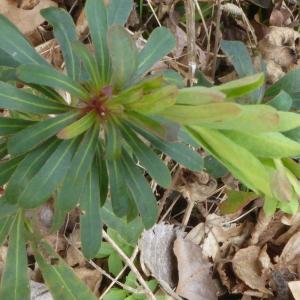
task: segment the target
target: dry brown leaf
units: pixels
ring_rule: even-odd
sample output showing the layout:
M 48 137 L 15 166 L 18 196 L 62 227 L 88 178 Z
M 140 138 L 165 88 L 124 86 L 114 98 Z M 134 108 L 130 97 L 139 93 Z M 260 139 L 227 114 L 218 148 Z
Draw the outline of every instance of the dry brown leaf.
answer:
M 298 263 L 298 262 L 300 255 L 300 232 L 298 232 L 292 236 L 285 246 L 280 256 L 279 264 L 281 264 L 286 267 L 287 267 L 292 264 Z
M 31 34 L 40 24 L 44 22 L 44 18 L 40 14 L 40 10 L 52 6 L 58 6 L 55 2 L 51 0 L 43 0 L 38 3 L 34 8 L 29 10 L 18 7 L 16 2 L 8 0 L 0 0 L 0 13 L 7 17 L 23 34 L 27 36 Z
M 178 232 L 172 225 L 168 225 L 161 223 L 160 224 L 156 224 L 153 228 L 144 232 L 139 244 L 141 252 L 141 259 L 151 273 L 159 282 L 163 284 L 165 283 L 171 287 L 174 288 L 176 284 L 176 270 L 175 272 L 176 259 L 172 251 L 174 242 L 177 236 Z
M 65 259 L 68 265 L 72 267 L 77 266 L 84 266 L 86 262 L 86 261 L 83 255 L 80 254 L 79 250 L 75 248 L 72 246 L 70 246 L 67 250 L 66 259 Z
M 179 282 L 176 290 L 177 294 L 190 300 L 217 300 L 217 291 L 211 275 L 211 264 L 206 260 L 202 254 L 201 248 L 193 243 L 189 240 L 178 237 L 174 243 L 174 252 L 177 258 L 178 264 L 179 278 Z
M 259 265 L 259 261 L 258 260 L 260 252 L 260 247 L 256 246 L 249 246 L 249 247 L 241 249 L 236 253 L 232 261 L 233 269 L 235 273 L 246 285 L 255 290 L 265 293 L 270 294 L 270 292 L 265 286 L 266 283 L 264 278 L 261 275 L 261 269 Z
M 300 300 L 300 281 L 292 281 L 288 283 L 288 285 L 292 293 L 294 298 L 296 299 L 294 300 Z
M 100 272 L 96 270 L 92 270 L 87 268 L 77 268 L 73 269 L 77 277 L 87 285 L 93 293 L 94 293 L 98 296 L 99 296 L 99 292 L 98 291 L 102 280 L 102 276 Z
M 45 284 L 40 283 L 33 281 L 30 282 L 31 296 L 31 300 L 53 300 L 53 298 L 50 293 L 49 290 Z

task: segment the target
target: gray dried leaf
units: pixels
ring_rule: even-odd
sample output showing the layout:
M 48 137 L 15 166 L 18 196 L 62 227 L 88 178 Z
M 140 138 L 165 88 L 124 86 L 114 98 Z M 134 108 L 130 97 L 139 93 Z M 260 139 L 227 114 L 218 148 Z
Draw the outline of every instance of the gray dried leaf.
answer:
M 176 292 L 181 296 L 186 298 L 189 300 L 217 300 L 217 291 L 211 275 L 211 264 L 206 260 L 202 254 L 201 248 L 193 243 L 189 240 L 178 237 L 174 243 L 174 252 L 177 258 L 178 264 L 179 277 L 179 281 Z

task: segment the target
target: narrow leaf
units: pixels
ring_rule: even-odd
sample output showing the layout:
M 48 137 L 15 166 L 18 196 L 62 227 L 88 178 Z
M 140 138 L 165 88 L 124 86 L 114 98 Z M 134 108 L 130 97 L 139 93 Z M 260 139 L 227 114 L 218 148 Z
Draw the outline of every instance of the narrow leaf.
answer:
M 0 299 L 19 300 L 30 300 L 30 294 L 29 281 L 27 273 L 27 258 L 26 247 L 24 237 L 24 227 L 23 216 L 22 212 L 19 212 L 14 221 L 14 223 L 10 232 L 9 246 L 8 251 L 4 272 L 2 278 L 0 290 Z
M 121 154 L 122 138 L 120 130 L 117 125 L 112 121 L 114 120 L 109 120 L 106 122 L 106 126 L 105 143 L 106 141 L 105 147 L 106 151 L 105 152 L 105 158 L 109 160 L 113 159 L 117 159 L 119 158 Z
M 5 241 L 8 234 L 10 230 L 13 219 L 13 217 L 10 216 L 0 219 L 0 245 L 1 247 L 4 241 Z
M 55 252 L 49 245 L 44 242 L 41 242 L 35 257 L 40 268 L 47 285 L 49 288 L 54 300 L 58 300 L 62 299 L 67 300 L 95 300 L 97 299 L 90 290 L 83 282 L 78 279 L 73 271 Z M 51 263 L 50 257 L 57 262 L 55 263 Z
M 10 216 L 16 213 L 18 209 L 18 206 L 10 203 L 7 200 L 6 196 L 2 196 L 0 199 L 0 219 Z
M 124 177 L 123 165 L 121 163 L 120 159 L 116 159 L 112 160 L 106 160 L 109 177 L 110 194 L 111 202 L 113 211 L 116 216 L 121 217 L 126 216 L 129 212 L 130 204 L 129 200 L 130 196 L 125 178 Z
M 75 42 L 72 46 L 75 52 L 75 53 L 82 62 L 90 77 L 91 78 L 93 87 L 98 91 L 101 87 L 102 81 L 101 77 L 100 72 L 97 66 L 97 62 L 95 57 L 85 45 L 80 42 Z
M 117 24 L 123 26 L 124 26 L 128 18 L 133 7 L 133 1 L 131 0 L 110 0 L 109 3 L 107 16 L 108 22 L 108 26 L 111 26 Z
M 16 134 L 11 137 L 8 142 L 8 147 L 9 153 L 13 155 L 17 155 L 28 151 L 34 148 L 42 143 L 59 132 L 63 128 L 76 120 L 79 115 L 75 112 L 71 112 L 59 116 L 54 118 L 50 118 L 28 127 L 20 131 Z
M 279 133 L 275 132 L 270 132 L 258 134 L 253 134 L 234 131 L 224 131 L 223 134 L 239 145 L 247 149 L 255 155 L 259 157 L 275 158 L 294 157 L 300 155 L 300 144 L 290 139 Z
M 2 15 L 0 15 L 0 29 L 1 27 L 0 36 L 0 48 L 9 55 L 16 61 L 21 64 L 41 64 L 48 65 L 46 61 L 41 57 L 29 43 L 19 30 L 6 18 Z
M 99 124 L 97 123 L 86 132 L 73 158 L 69 169 L 64 180 L 61 188 L 58 193 L 57 200 L 58 209 L 59 208 L 65 211 L 68 211 L 75 207 L 78 202 L 84 186 L 86 178 L 94 158 L 95 153 L 97 148 L 99 129 Z
M 108 174 L 106 164 L 106 160 L 105 162 L 102 146 L 99 141 L 98 146 L 96 152 L 96 162 L 97 166 L 99 183 L 100 193 L 100 203 L 102 206 L 105 202 L 107 197 L 108 191 Z
M 137 157 L 140 162 L 145 168 L 152 178 L 160 185 L 164 187 L 169 187 L 171 183 L 171 176 L 168 168 L 167 167 L 150 148 L 143 143 L 132 130 L 124 126 L 122 129 L 122 133 L 126 142 L 129 144 L 133 151 L 135 156 Z
M 11 177 L 7 187 L 5 193 L 7 200 L 11 203 L 16 203 L 19 195 L 21 194 L 28 184 L 34 175 L 39 171 L 50 156 L 54 151 L 59 144 L 59 140 L 55 138 L 51 139 L 53 140 L 48 141 L 32 151 L 28 154 L 26 156 L 19 164 L 15 171 Z
M 14 110 L 22 112 L 44 114 L 55 114 L 65 112 L 69 109 L 66 105 L 61 104 L 54 100 L 51 100 L 44 97 L 37 96 L 27 92 L 21 90 L 9 84 L 0 81 L 0 107 L 6 109 Z
M 19 196 L 18 199 L 20 206 L 27 208 L 32 208 L 37 207 L 47 200 L 51 195 L 64 178 L 71 164 L 72 158 L 78 143 L 76 139 L 61 142 L 60 144 L 41 168 L 33 177 Z
M 91 36 L 93 44 L 95 48 L 95 52 L 98 68 L 100 71 L 100 75 L 104 83 L 108 83 L 110 76 L 110 60 L 107 43 L 107 12 L 103 0 L 87 0 L 85 6 L 85 14 L 87 18 L 89 26 Z
M 13 158 L 6 161 L 1 161 L 0 164 L 0 186 L 4 185 L 9 179 L 17 167 L 20 162 L 24 157 L 25 156 L 18 156 L 20 157 Z
M 173 35 L 170 30 L 164 27 L 159 27 L 154 30 L 151 34 L 146 45 L 143 49 L 138 56 L 138 67 L 134 77 L 138 77 L 144 74 L 151 69 L 152 66 L 160 60 L 172 50 L 176 46 L 176 41 Z
M 91 111 L 75 122 L 69 125 L 60 131 L 57 135 L 58 138 L 63 139 L 70 139 L 75 137 L 81 134 L 86 131 L 92 126 L 96 119 L 96 113 L 93 111 Z
M 260 74 L 257 74 L 245 77 L 217 86 L 213 87 L 215 89 L 222 92 L 227 95 L 228 98 L 237 97 L 239 97 L 247 94 L 261 87 L 264 83 L 264 74 L 262 73 L 258 73 Z
M 15 133 L 34 123 L 35 122 L 27 120 L 21 119 L 16 119 L 12 118 L 0 117 L 0 135 L 7 135 Z
M 127 182 L 128 186 L 142 219 L 142 221 L 146 229 L 150 228 L 155 224 L 157 217 L 157 213 L 156 200 L 148 183 L 141 172 L 140 172 L 135 164 L 128 154 L 124 150 L 122 158 L 122 162 L 124 166 L 126 174 L 125 178 Z
M 113 25 L 108 32 L 108 43 L 109 51 L 112 63 L 113 75 L 113 84 L 117 90 L 121 90 L 124 86 L 131 78 L 136 70 L 137 64 L 137 49 L 135 43 L 129 33 L 122 27 L 118 25 Z
M 80 71 L 80 62 L 78 58 L 75 54 L 72 46 L 72 42 L 78 40 L 75 26 L 73 20 L 71 16 L 65 9 L 61 9 L 53 7 L 49 7 L 41 11 L 41 15 L 53 26 L 54 35 L 58 42 L 62 51 L 68 74 L 73 80 L 79 79 Z
M 82 250 L 86 258 L 90 259 L 94 258 L 97 254 L 100 248 L 101 242 L 101 233 L 102 225 L 100 213 L 100 195 L 98 177 L 98 173 L 95 165 L 93 165 L 90 170 L 84 187 L 83 192 L 80 198 L 80 207 L 83 213 L 80 217 L 80 233 L 82 246 Z
M 17 73 L 19 78 L 24 82 L 34 84 L 47 86 L 56 89 L 62 89 L 68 92 L 72 95 L 80 98 L 81 99 L 86 99 L 89 97 L 87 91 L 78 83 L 66 75 L 50 66 L 34 65 L 23 65 L 18 68 Z
M 270 105 L 275 108 L 281 111 L 288 111 L 291 109 L 293 102 L 293 100 L 289 94 L 284 91 L 282 91 L 271 100 L 266 103 L 266 104 Z
M 196 172 L 202 170 L 204 165 L 203 159 L 200 154 L 193 150 L 185 144 L 165 141 L 158 137 L 152 134 L 147 131 L 137 127 L 133 128 L 149 141 L 156 148 L 168 155 L 173 159 L 191 170 Z
M 193 87 L 180 89 L 178 94 L 176 98 L 176 102 L 177 104 L 188 105 L 199 105 L 206 104 L 223 102 L 225 98 L 224 94 L 218 91 L 216 91 L 210 88 L 202 87 L 198 87 L 197 86 Z

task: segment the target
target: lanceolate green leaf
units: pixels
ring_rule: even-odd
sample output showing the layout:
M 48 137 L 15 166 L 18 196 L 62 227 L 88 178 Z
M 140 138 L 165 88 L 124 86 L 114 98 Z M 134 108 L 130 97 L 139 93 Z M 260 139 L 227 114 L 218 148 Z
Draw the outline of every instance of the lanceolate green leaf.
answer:
M 255 155 L 259 157 L 279 158 L 300 156 L 300 144 L 286 137 L 280 133 L 276 132 L 270 132 L 258 134 L 253 134 L 234 131 L 224 131 L 223 134 L 239 145 L 247 149 Z
M 54 35 L 58 41 L 63 54 L 64 60 L 68 74 L 73 80 L 79 79 L 80 71 L 80 62 L 78 58 L 75 54 L 72 46 L 72 42 L 78 40 L 74 23 L 70 14 L 66 10 L 52 7 L 40 11 L 42 15 L 53 27 Z
M 87 130 L 93 125 L 96 120 L 96 112 L 92 111 L 91 111 L 75 122 L 70 125 L 69 125 L 63 129 L 57 134 L 58 138 L 63 139 L 70 139 L 75 137 L 81 134 Z
M 238 79 L 215 87 L 213 88 L 222 92 L 227 95 L 228 98 L 234 98 L 242 96 L 247 94 L 261 87 L 264 83 L 264 76 L 263 72 L 258 74 L 249 76 Z
M 0 15 L 0 29 L 1 27 L 0 36 L 0 48 L 13 58 L 13 59 L 21 64 L 43 64 L 47 65 L 47 63 L 34 49 L 28 42 L 25 37 L 21 34 L 17 28 L 2 15 Z
M 34 123 L 34 121 L 32 121 L 21 119 L 8 118 L 4 117 L 0 117 L 0 135 L 7 135 L 15 133 Z
M 75 207 L 78 202 L 85 183 L 86 178 L 90 168 L 93 161 L 97 146 L 98 140 L 99 128 L 99 124 L 97 123 L 86 132 L 72 160 L 70 168 L 67 173 L 65 179 L 61 188 L 58 193 L 57 202 L 58 208 L 59 208 L 65 211 L 68 211 Z
M 108 51 L 107 40 L 107 12 L 103 0 L 87 0 L 85 7 L 85 14 L 87 18 L 89 24 L 90 34 L 91 35 L 93 44 L 95 48 L 96 58 L 101 77 L 104 83 L 108 83 L 110 76 L 110 60 Z
M 91 79 L 93 88 L 98 91 L 101 87 L 102 79 L 100 73 L 100 71 L 97 66 L 97 62 L 95 57 L 91 52 L 85 45 L 80 42 L 77 42 L 72 45 L 75 51 L 75 53 L 81 60 Z
M 34 84 L 47 86 L 56 89 L 62 89 L 69 92 L 71 95 L 79 97 L 81 99 L 88 99 L 89 96 L 86 90 L 78 83 L 66 75 L 50 66 L 36 65 L 23 65 L 18 68 L 17 73 L 19 78 L 26 83 L 30 83 Z
M 202 171 L 204 164 L 203 159 L 200 154 L 193 150 L 188 146 L 184 144 L 180 143 L 171 142 L 165 141 L 158 137 L 140 128 L 135 127 L 134 129 L 143 136 L 156 148 L 168 155 L 173 159 L 193 171 Z
M 46 283 L 49 288 L 54 300 L 58 300 L 62 299 L 67 300 L 97 300 L 97 299 L 85 284 L 78 279 L 75 274 L 72 270 L 55 252 L 49 245 L 42 241 L 39 246 L 39 252 L 36 253 L 35 257 L 41 270 Z M 57 263 L 51 265 L 51 260 L 47 259 L 50 257 L 57 260 Z
M 0 199 L 0 219 L 4 218 L 8 216 L 14 215 L 16 213 L 18 209 L 17 205 L 12 204 L 8 202 L 6 196 L 2 196 Z
M 108 20 L 108 26 L 110 26 L 116 24 L 123 26 L 124 26 L 128 18 L 133 7 L 133 1 L 131 0 L 110 0 L 109 3 L 107 16 Z
M 107 197 L 108 191 L 108 174 L 106 166 L 106 162 L 104 156 L 102 146 L 99 141 L 98 144 L 98 146 L 96 152 L 96 162 L 97 166 L 99 183 L 100 193 L 100 204 L 102 205 L 104 204 Z
M 4 272 L 2 278 L 0 292 L 0 299 L 17 300 L 30 300 L 30 294 L 29 281 L 27 273 L 27 258 L 26 247 L 24 237 L 24 230 L 23 213 L 19 212 L 15 218 L 14 223 L 10 232 L 9 246 Z
M 78 144 L 77 139 L 62 141 L 60 144 L 41 168 L 33 177 L 29 182 L 25 188 L 19 195 L 18 200 L 20 206 L 27 208 L 32 208 L 36 207 L 40 205 L 48 199 L 57 187 L 58 184 L 62 181 L 66 174 L 70 166 L 72 159 L 73 155 Z
M 152 32 L 146 45 L 143 49 L 138 56 L 138 68 L 135 74 L 135 77 L 141 76 L 145 73 L 157 62 L 167 54 L 175 47 L 176 43 L 175 39 L 172 33 L 168 29 L 163 27 L 159 27 Z
M 116 89 L 119 90 L 123 88 L 126 83 L 130 80 L 136 70 L 137 64 L 137 49 L 135 44 L 132 38 L 128 32 L 122 27 L 118 25 L 113 25 L 108 32 L 108 43 L 109 51 L 112 63 L 113 75 L 113 83 Z
M 146 229 L 148 229 L 154 225 L 157 219 L 157 215 L 156 200 L 148 183 L 133 161 L 128 154 L 124 150 L 122 157 L 122 162 L 124 166 L 126 174 L 125 179 L 128 185 L 130 191 L 135 202 L 142 219 L 142 221 Z
M 17 61 L 13 59 L 11 55 L 10 55 L 0 48 L 0 66 L 12 68 L 13 69 L 19 65 L 19 63 Z
M 48 99 L 44 97 L 37 96 L 27 92 L 21 91 L 23 90 L 18 89 L 11 85 L 0 81 L 0 107 L 6 109 L 16 110 L 16 111 L 32 113 L 45 114 L 55 114 L 65 112 L 68 110 L 68 107 L 64 105 L 57 102 L 58 101 Z
M 270 180 L 268 172 L 260 161 L 252 154 L 249 151 L 233 142 L 228 138 L 218 131 L 197 126 L 188 127 L 187 129 L 194 138 L 211 154 L 225 165 L 232 174 L 241 180 L 245 184 L 257 193 L 263 193 L 266 195 L 272 195 L 270 188 Z M 257 176 L 253 176 L 253 174 L 257 174 Z
M 177 104 L 188 105 L 199 105 L 206 104 L 223 102 L 225 98 L 224 94 L 218 91 L 211 89 L 211 88 L 195 86 L 195 87 L 186 88 L 180 89 L 178 94 L 176 98 L 176 102 Z
M 9 179 L 17 167 L 19 163 L 24 157 L 25 156 L 20 156 L 9 160 L 0 162 L 0 185 L 4 185 Z
M 133 150 L 134 154 L 139 159 L 141 164 L 142 164 L 153 179 L 160 185 L 164 187 L 170 186 L 171 182 L 171 176 L 169 171 L 167 167 L 149 147 L 144 144 L 132 130 L 124 126 L 122 129 L 122 133 L 126 141 L 130 146 Z
M 96 165 L 94 164 L 91 168 L 89 173 L 82 193 L 80 199 L 80 207 L 83 212 L 80 218 L 80 233 L 82 246 L 82 250 L 86 258 L 90 259 L 95 257 L 98 252 L 100 248 L 101 240 L 101 232 L 102 226 L 100 212 L 100 195 L 98 178 L 98 174 Z
M 7 154 L 7 139 L 5 138 L 0 138 L 0 159 L 3 159 Z
M 240 106 L 234 103 L 218 103 L 214 104 L 208 104 L 193 106 L 190 105 L 186 106 L 180 105 L 175 105 L 162 112 L 161 115 L 175 122 L 186 125 L 191 124 L 197 124 L 208 123 L 217 124 L 223 121 L 230 120 L 236 117 L 241 114 L 242 110 Z
M 291 109 L 293 102 L 293 100 L 289 94 L 284 91 L 282 91 L 271 100 L 266 103 L 266 104 L 270 105 L 275 108 L 281 111 L 288 111 Z
M 116 159 L 112 160 L 106 160 L 109 177 L 110 191 L 110 195 L 112 207 L 114 214 L 120 217 L 126 216 L 129 212 L 130 207 L 130 203 L 129 198 L 130 196 L 124 176 L 123 166 L 121 163 L 120 159 Z
M 105 148 L 105 159 L 109 159 L 110 160 L 119 158 L 121 154 L 122 138 L 120 130 L 113 120 L 108 120 L 106 123 L 106 133 L 105 137 L 106 141 Z
M 8 147 L 9 153 L 13 155 L 17 155 L 28 151 L 34 148 L 56 134 L 60 130 L 76 120 L 79 114 L 75 112 L 71 112 L 59 116 L 54 118 L 49 118 L 48 120 L 42 121 L 38 123 L 28 127 L 20 131 L 16 134 L 11 137 L 8 142 Z
M 11 216 L 10 216 L 0 219 L 0 245 L 1 247 L 6 238 L 9 232 L 13 219 L 13 217 Z
M 51 140 L 46 142 L 28 154 L 27 155 L 18 166 L 13 174 L 10 179 L 5 193 L 7 200 L 11 203 L 17 203 L 18 197 L 26 187 L 32 178 L 42 167 L 49 157 L 59 144 L 59 140 L 55 138 Z

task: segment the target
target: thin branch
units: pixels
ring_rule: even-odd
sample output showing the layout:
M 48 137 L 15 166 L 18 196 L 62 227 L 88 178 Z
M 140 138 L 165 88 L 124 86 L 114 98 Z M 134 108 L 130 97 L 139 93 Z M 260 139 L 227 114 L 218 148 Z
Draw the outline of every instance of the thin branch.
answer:
M 146 293 L 149 299 L 153 300 L 157 300 L 156 299 L 154 295 L 143 278 L 134 264 L 123 251 L 116 243 L 105 231 L 106 230 L 102 230 L 102 234 L 104 239 L 109 242 L 116 252 L 121 256 L 124 261 L 129 267 L 135 275 L 136 275 L 137 279 L 145 290 Z

